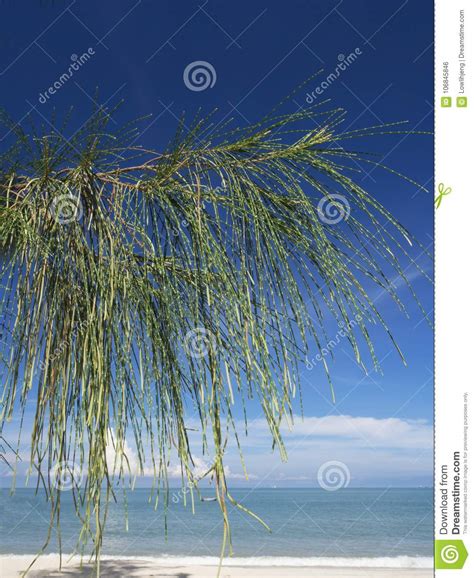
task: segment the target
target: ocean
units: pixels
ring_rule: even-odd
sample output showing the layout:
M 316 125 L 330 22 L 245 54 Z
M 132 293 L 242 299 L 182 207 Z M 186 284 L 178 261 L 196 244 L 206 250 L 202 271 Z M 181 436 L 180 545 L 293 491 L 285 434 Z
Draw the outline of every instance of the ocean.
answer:
M 431 567 L 433 554 L 433 518 L 432 489 L 370 488 L 346 488 L 332 492 L 319 489 L 234 489 L 233 496 L 263 519 L 271 529 L 270 533 L 246 513 L 231 507 L 230 517 L 235 565 L 328 565 L 412 567 Z M 163 562 L 202 563 L 206 560 L 213 561 L 220 555 L 222 536 L 222 520 L 218 504 L 212 501 L 197 501 L 194 516 L 189 501 L 185 506 L 181 489 L 171 490 L 167 521 L 168 529 L 166 538 L 162 506 L 156 511 L 148 500 L 149 490 L 137 489 L 128 493 L 128 532 L 125 524 L 123 507 L 119 504 L 112 505 L 109 513 L 103 551 L 107 557 L 157 557 Z M 49 519 L 48 503 L 29 489 L 18 489 L 13 497 L 3 488 L 0 493 L 1 530 L 0 555 L 34 554 L 42 547 Z M 61 492 L 62 551 L 73 553 L 79 526 L 75 517 L 70 492 Z M 54 535 L 47 552 L 58 552 L 57 539 Z M 210 497 L 213 493 L 207 489 L 202 495 Z

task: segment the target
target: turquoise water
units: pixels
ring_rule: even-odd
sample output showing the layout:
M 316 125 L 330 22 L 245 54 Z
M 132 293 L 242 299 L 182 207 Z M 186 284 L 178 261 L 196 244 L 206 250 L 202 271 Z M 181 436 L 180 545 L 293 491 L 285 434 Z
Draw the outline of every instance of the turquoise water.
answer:
M 233 509 L 230 513 L 234 553 L 238 558 L 266 559 L 298 559 L 303 564 L 311 559 L 396 558 L 406 557 L 404 565 L 416 565 L 417 560 L 425 560 L 432 556 L 432 489 L 356 489 L 346 488 L 333 492 L 316 489 L 282 489 L 234 490 L 234 496 L 265 520 L 272 530 L 271 535 L 256 521 L 243 512 Z M 218 504 L 210 501 L 197 502 L 194 516 L 189 505 L 185 507 L 179 489 L 171 493 L 172 499 L 168 514 L 168 540 L 165 536 L 163 510 L 155 511 L 147 501 L 149 490 L 140 489 L 129 493 L 129 510 L 128 533 L 125 527 L 122 506 L 116 505 L 111 506 L 103 552 L 111 556 L 196 557 L 219 557 L 222 537 L 222 522 Z M 7 490 L 0 490 L 1 533 L 0 554 L 32 554 L 42 546 L 49 518 L 48 505 L 31 490 L 22 489 L 11 497 Z M 78 529 L 69 492 L 62 492 L 62 536 L 63 552 L 73 552 Z M 58 552 L 57 542 L 54 537 L 48 552 Z

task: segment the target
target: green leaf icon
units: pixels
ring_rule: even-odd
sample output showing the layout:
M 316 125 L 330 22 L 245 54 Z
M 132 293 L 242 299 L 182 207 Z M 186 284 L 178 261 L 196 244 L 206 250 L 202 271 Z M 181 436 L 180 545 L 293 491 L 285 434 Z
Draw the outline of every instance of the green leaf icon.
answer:
M 435 569 L 462 569 L 467 558 L 468 553 L 462 540 L 435 540 Z

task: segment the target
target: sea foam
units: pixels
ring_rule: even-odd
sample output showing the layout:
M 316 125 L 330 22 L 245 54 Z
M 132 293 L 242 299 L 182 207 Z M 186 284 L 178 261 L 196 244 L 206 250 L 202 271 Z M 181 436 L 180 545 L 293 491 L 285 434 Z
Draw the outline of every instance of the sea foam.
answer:
M 400 556 L 392 557 L 288 557 L 266 556 L 264 557 L 246 557 L 224 558 L 222 566 L 233 567 L 344 567 L 377 568 L 433 568 L 433 558 L 427 557 Z M 215 566 L 219 564 L 219 558 L 208 556 L 160 556 L 156 557 L 144 556 L 114 556 L 102 555 L 101 560 L 130 560 L 148 562 L 164 567 L 187 566 Z M 35 555 L 18 555 L 10 554 L 0 556 L 0 560 L 6 558 L 29 561 Z M 46 554 L 40 557 L 43 561 L 55 560 L 59 558 L 59 554 Z M 63 561 L 68 560 L 71 555 L 63 554 Z M 74 562 L 80 559 L 74 556 Z M 86 562 L 87 558 L 82 559 Z

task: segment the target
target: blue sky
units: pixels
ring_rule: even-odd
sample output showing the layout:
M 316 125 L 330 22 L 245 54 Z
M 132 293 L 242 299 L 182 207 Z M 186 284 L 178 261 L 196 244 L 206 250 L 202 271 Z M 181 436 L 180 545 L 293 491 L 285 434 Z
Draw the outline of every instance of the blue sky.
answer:
M 47 124 L 55 108 L 60 118 L 72 104 L 75 112 L 64 136 L 71 134 L 88 118 L 95 100 L 108 107 L 125 100 L 114 118 L 119 123 L 149 114 L 149 118 L 141 123 L 141 144 L 159 149 L 166 145 L 183 110 L 190 120 L 199 109 L 206 113 L 217 107 L 216 120 L 233 117 L 239 125 L 258 120 L 318 69 L 324 68 L 323 78 L 335 69 L 342 55 L 346 57 L 358 49 L 360 55 L 321 96 L 348 110 L 346 125 L 355 128 L 402 120 L 414 131 L 433 130 L 433 102 L 432 3 L 424 0 L 351 1 L 347 0 L 294 1 L 188 2 L 117 1 L 103 0 L 99 2 L 2 2 L 0 24 L 2 44 L 0 55 L 1 106 L 26 128 L 29 121 Z M 247 464 L 253 483 L 265 485 L 313 485 L 319 465 L 331 459 L 349 464 L 353 485 L 426 485 L 431 483 L 432 361 L 432 331 L 406 289 L 400 289 L 411 317 L 407 320 L 384 295 L 377 301 L 409 364 L 405 368 L 383 331 L 373 332 L 384 374 L 364 374 L 354 361 L 347 344 L 337 345 L 332 371 L 337 403 L 333 405 L 321 367 L 302 369 L 304 405 L 307 420 L 288 435 L 289 462 L 280 466 L 278 456 L 271 457 L 257 407 L 252 407 L 249 414 L 258 421 L 247 443 Z M 380 201 L 427 247 L 431 246 L 433 229 L 433 196 L 385 171 L 368 169 L 360 175 L 360 183 Z M 432 190 L 433 144 L 430 135 L 389 135 L 360 142 L 359 149 L 378 153 L 385 164 Z M 197 60 L 209 62 L 215 71 L 215 86 L 202 91 L 189 90 L 183 81 L 185 66 Z M 71 59 L 90 50 L 92 55 L 66 83 L 42 104 L 39 98 L 71 66 Z M 406 270 L 426 310 L 432 312 L 432 287 L 411 267 Z M 307 93 L 315 90 L 321 80 L 315 79 L 286 103 L 287 111 L 307 106 Z M 236 483 L 240 483 L 237 454 L 231 451 L 229 462 Z M 429 270 L 429 261 L 413 248 L 412 257 Z

